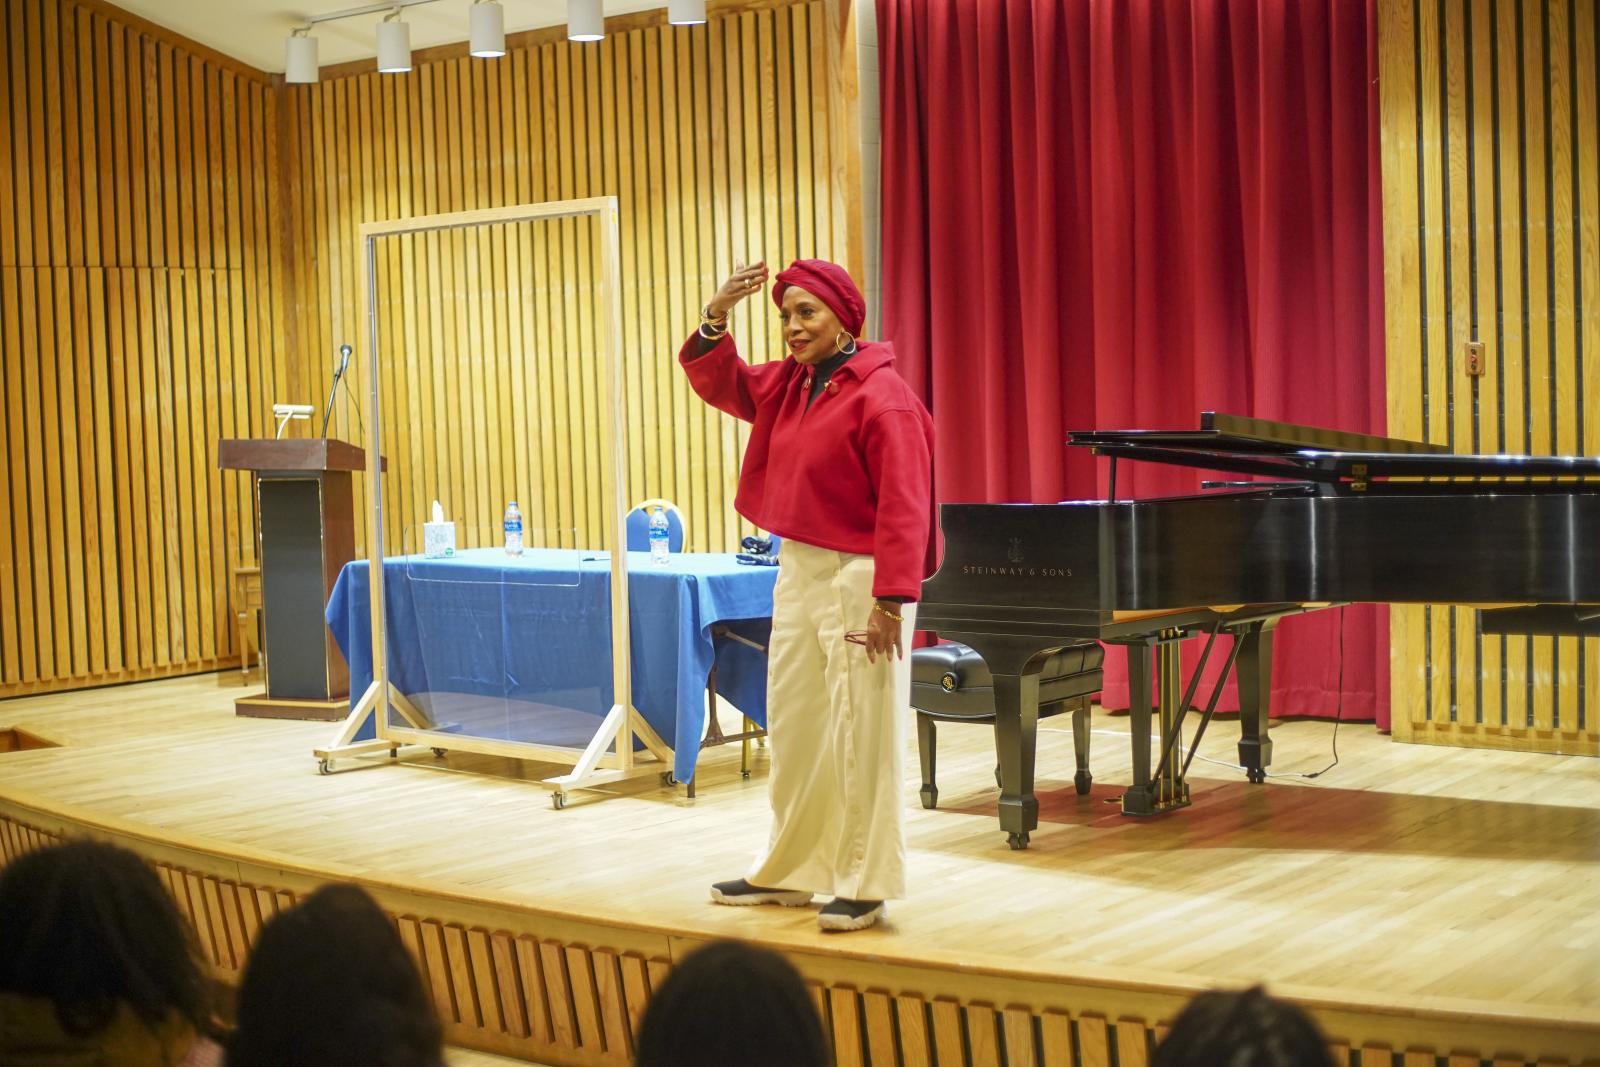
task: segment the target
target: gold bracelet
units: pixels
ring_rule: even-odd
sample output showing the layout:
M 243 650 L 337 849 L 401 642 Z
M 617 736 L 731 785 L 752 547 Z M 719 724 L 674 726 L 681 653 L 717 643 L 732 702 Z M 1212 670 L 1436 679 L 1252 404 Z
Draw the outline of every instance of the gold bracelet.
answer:
M 715 328 L 711 324 L 703 322 L 698 329 L 697 333 L 706 340 L 715 342 L 719 341 L 727 335 L 726 325 L 720 329 Z
M 720 316 L 714 316 L 710 313 L 709 304 L 702 306 L 700 314 L 701 323 L 705 325 L 709 325 L 716 329 L 719 323 L 722 329 L 726 329 L 729 314 L 725 313 Z
M 880 613 L 886 616 L 895 622 L 900 623 L 904 621 L 903 616 L 895 613 L 883 607 L 881 603 L 875 602 L 873 606 L 874 612 Z

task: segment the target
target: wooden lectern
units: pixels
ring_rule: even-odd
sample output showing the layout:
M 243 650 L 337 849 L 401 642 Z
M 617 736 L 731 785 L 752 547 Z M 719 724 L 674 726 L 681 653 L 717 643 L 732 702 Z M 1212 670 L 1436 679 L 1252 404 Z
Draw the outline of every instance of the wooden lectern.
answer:
M 265 693 L 236 699 L 237 715 L 333 721 L 344 718 L 348 710 L 348 668 L 324 620 L 324 608 L 342 567 L 354 557 L 352 472 L 366 469 L 364 450 L 340 440 L 298 438 L 294 439 L 224 439 L 219 442 L 218 468 L 228 470 L 250 470 L 255 476 L 260 543 Z

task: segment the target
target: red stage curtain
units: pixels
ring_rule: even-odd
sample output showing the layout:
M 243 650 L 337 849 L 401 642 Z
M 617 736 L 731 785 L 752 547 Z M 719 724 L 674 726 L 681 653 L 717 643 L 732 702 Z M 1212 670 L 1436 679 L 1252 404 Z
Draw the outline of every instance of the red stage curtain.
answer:
M 1375 3 L 1316 0 L 878 0 L 881 81 L 884 333 L 896 345 L 903 373 L 925 396 L 937 421 L 936 480 L 941 500 L 1045 502 L 1105 495 L 1105 464 L 1062 443 L 1072 428 L 1191 428 L 1205 409 L 1381 434 L 1385 419 Z M 1388 723 L 1387 612 L 1368 606 L 1286 620 L 1278 631 L 1272 700 L 1277 715 L 1332 715 L 1339 704 L 1339 629 L 1343 628 L 1343 715 Z M 1117 488 L 1121 497 L 1197 491 L 1198 473 L 1124 463 Z M 1107 704 L 1126 704 L 1125 667 L 1108 659 Z

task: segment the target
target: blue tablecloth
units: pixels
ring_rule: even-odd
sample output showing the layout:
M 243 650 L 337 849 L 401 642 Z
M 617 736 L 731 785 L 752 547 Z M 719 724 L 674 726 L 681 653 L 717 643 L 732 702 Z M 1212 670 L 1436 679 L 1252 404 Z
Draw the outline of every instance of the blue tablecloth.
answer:
M 444 560 L 394 556 L 385 561 L 390 679 L 441 728 L 460 734 L 570 747 L 585 746 L 613 703 L 609 557 L 601 552 L 531 548 L 518 558 L 497 549 L 475 549 Z M 717 692 L 764 726 L 766 656 L 737 642 L 711 639 L 711 626 L 716 623 L 766 646 L 777 568 L 739 565 L 731 554 L 674 554 L 666 567 L 653 566 L 646 553 L 629 553 L 633 704 L 676 753 L 674 773 L 681 781 L 691 781 L 705 722 L 705 685 L 713 662 L 717 668 Z M 372 681 L 368 561 L 346 564 L 326 608 L 326 619 L 349 665 L 352 704 Z

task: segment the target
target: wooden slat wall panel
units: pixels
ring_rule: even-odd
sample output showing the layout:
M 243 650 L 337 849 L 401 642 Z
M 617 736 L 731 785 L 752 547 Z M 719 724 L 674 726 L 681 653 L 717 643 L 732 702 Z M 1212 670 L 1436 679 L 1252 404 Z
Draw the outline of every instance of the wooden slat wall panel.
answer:
M 288 308 L 307 360 L 306 390 L 293 399 L 320 405 L 338 344 L 364 342 L 364 299 L 355 289 L 358 225 L 367 220 L 594 195 L 619 196 L 623 255 L 622 308 L 630 499 L 667 496 L 684 510 L 692 549 L 727 550 L 747 531 L 731 508 L 744 427 L 695 400 L 674 363 L 675 351 L 697 322 L 698 307 L 737 260 L 781 264 L 800 256 L 842 257 L 831 228 L 826 96 L 825 1 L 714 13 L 704 28 L 647 26 L 615 32 L 594 46 L 549 39 L 525 44 L 493 64 L 463 56 L 421 62 L 406 76 L 353 73 L 283 90 L 285 142 L 296 146 L 287 225 L 303 255 L 304 284 Z M 586 222 L 562 222 L 384 241 L 378 263 L 380 346 L 386 366 L 381 404 L 390 496 L 388 546 L 413 550 L 433 498 L 442 500 L 463 544 L 497 543 L 505 501 L 520 501 L 530 544 L 592 547 L 601 543 L 599 335 L 593 282 L 598 265 L 597 232 Z M 775 310 L 763 295 L 735 313 L 735 334 L 744 352 L 759 360 L 777 352 Z M 368 407 L 367 367 L 351 364 L 351 399 L 335 404 L 332 433 L 356 441 Z
M 253 499 L 246 478 L 214 470 L 217 438 L 270 433 L 270 406 L 300 374 L 289 366 L 270 296 L 282 250 L 274 247 L 269 209 L 271 177 L 262 148 L 275 138 L 266 79 L 92 0 L 0 0 L 0 68 L 6 87 L 0 149 L 0 409 L 8 423 L 0 435 L 5 534 L 0 547 L 0 697 L 215 668 L 237 657 L 230 568 L 255 562 Z
M 1600 182 L 1596 104 L 1600 6 L 1589 0 L 1379 0 L 1380 94 L 1384 196 L 1386 333 L 1390 433 L 1446 444 L 1457 451 L 1600 455 Z M 1401 740 L 1600 755 L 1600 643 L 1593 639 L 1480 637 L 1474 610 L 1449 607 L 1397 607 L 1392 614 L 1392 691 L 1394 733 Z M 1479 378 L 1466 375 L 1464 345 L 1472 339 L 1485 343 L 1489 373 Z

